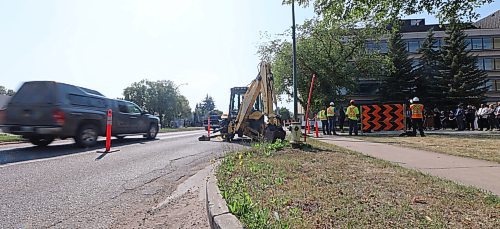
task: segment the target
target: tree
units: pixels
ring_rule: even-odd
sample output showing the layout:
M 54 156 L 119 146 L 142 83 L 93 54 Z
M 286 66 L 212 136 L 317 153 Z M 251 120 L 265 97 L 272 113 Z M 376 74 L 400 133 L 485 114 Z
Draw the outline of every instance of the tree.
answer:
M 186 118 L 190 117 L 190 112 L 189 103 L 184 96 L 180 95 L 174 82 L 168 80 L 150 81 L 145 79 L 138 82 L 132 83 L 132 85 L 124 89 L 124 95 L 125 99 L 133 102 L 153 114 L 158 115 L 162 124 L 169 123 L 175 119 L 182 117 Z
M 416 70 L 415 83 L 416 91 L 414 95 L 420 98 L 424 98 L 426 105 L 431 108 L 442 107 L 446 104 L 446 99 L 443 95 L 447 89 L 447 83 L 444 81 L 440 71 L 439 61 L 440 57 L 440 52 L 436 45 L 437 40 L 434 36 L 432 28 L 428 33 L 419 50 L 419 54 L 421 54 L 420 60 Z
M 215 103 L 213 98 L 207 94 L 205 98 L 199 103 L 197 103 L 194 112 L 193 117 L 194 115 L 194 122 L 200 124 L 202 123 L 204 118 L 208 116 L 210 114 L 216 114 L 220 115 L 224 112 L 217 110 L 216 111 Z
M 344 1 L 346 0 L 293 0 L 302 5 L 308 5 L 312 3 L 316 12 L 328 21 L 337 21 L 341 20 L 350 21 L 359 19 L 370 22 L 379 23 L 385 27 L 387 20 L 396 19 L 401 15 L 409 15 L 419 13 L 427 13 L 436 16 L 442 22 L 455 18 L 469 20 L 476 19 L 479 15 L 473 11 L 484 4 L 493 2 L 493 0 L 475 0 L 461 1 L 439 0 L 412 0 L 408 1 L 394 0 L 378 0 L 374 1 L 358 0 Z M 290 4 L 292 0 L 282 0 L 283 4 Z
M 15 93 L 16 92 L 10 89 L 5 88 L 5 87 L 0 85 L 0 95 L 4 95 L 13 96 Z
M 287 120 L 291 119 L 292 115 L 292 113 L 287 108 L 283 107 L 282 106 L 279 110 L 279 115 L 280 115 L 282 120 Z
M 452 20 L 446 30 L 446 36 L 444 39 L 445 44 L 441 49 L 440 69 L 444 80 L 448 86 L 448 90 L 443 93 L 443 97 L 447 99 L 447 104 L 453 107 L 460 103 L 475 104 L 481 103 L 484 99 L 484 95 L 488 89 L 486 85 L 487 79 L 487 75 L 485 71 L 479 69 L 476 64 L 476 56 L 472 55 L 470 50 L 467 49 L 468 44 L 466 40 L 467 36 L 463 31 L 465 25 L 457 20 Z
M 316 110 L 326 103 L 333 100 L 337 101 L 344 100 L 347 94 L 355 90 L 357 86 L 356 81 L 359 77 L 371 77 L 379 75 L 386 63 L 384 56 L 378 52 L 365 52 L 365 43 L 367 39 L 377 37 L 380 31 L 369 28 L 361 30 L 356 28 L 356 23 L 344 24 L 330 24 L 318 19 L 313 19 L 306 22 L 298 28 L 297 49 L 297 66 L 298 70 L 297 85 L 299 94 L 298 101 L 305 108 L 312 75 L 316 74 L 313 97 L 311 99 L 311 110 Z M 275 39 L 261 45 L 258 52 L 263 59 L 271 62 L 277 94 L 284 94 L 291 98 L 292 94 L 292 50 L 291 43 L 286 40 Z
M 206 112 L 207 113 L 211 111 L 215 110 L 215 104 L 213 98 L 207 94 L 205 98 L 202 102 L 201 104 L 202 110 Z
M 413 89 L 415 81 L 412 63 L 413 60 L 409 58 L 409 55 L 406 44 L 402 39 L 402 34 L 396 29 L 391 35 L 388 45 L 389 49 L 388 56 L 393 66 L 389 74 L 383 77 L 379 93 L 383 102 L 406 102 L 414 93 Z

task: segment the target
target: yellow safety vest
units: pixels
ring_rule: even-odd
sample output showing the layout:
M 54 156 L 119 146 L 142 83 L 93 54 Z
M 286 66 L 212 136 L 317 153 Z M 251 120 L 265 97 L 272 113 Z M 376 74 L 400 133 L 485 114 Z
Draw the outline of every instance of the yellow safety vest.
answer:
M 331 106 L 327 108 L 327 117 L 334 117 L 335 115 L 335 107 Z
M 318 118 L 321 120 L 327 120 L 327 117 L 325 113 L 326 113 L 325 110 L 321 110 L 318 114 Z
M 354 120 L 358 120 L 357 114 L 358 116 L 359 114 L 359 110 L 356 106 L 350 105 L 347 109 L 346 114 L 349 119 Z

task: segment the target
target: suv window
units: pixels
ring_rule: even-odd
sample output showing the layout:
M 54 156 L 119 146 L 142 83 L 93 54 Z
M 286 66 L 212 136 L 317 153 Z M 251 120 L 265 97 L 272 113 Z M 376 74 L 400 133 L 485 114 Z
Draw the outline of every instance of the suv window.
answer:
M 125 103 L 121 102 L 118 103 L 118 108 L 121 113 L 129 113 L 128 107 Z
M 129 113 L 131 113 L 136 114 L 141 113 L 141 109 L 136 105 L 131 103 L 129 103 L 127 104 Z
M 106 107 L 104 99 L 88 97 L 89 96 L 84 96 L 71 94 L 67 96 L 71 104 L 81 106 L 88 106 L 93 107 L 104 108 Z

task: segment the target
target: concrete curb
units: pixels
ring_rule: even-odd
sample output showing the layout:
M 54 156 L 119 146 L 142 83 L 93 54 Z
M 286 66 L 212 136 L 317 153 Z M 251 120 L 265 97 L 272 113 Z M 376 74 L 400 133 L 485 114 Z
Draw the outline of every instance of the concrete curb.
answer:
M 206 182 L 206 201 L 208 217 L 211 228 L 216 229 L 243 229 L 241 222 L 237 218 L 237 217 L 230 213 L 226 202 L 223 198 L 217 185 L 217 179 L 215 176 L 215 170 L 217 167 L 216 163 L 212 168 Z

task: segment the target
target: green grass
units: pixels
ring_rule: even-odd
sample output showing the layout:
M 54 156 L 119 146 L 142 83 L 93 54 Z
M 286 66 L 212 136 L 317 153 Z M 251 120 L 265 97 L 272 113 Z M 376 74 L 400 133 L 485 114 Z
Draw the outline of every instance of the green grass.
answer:
M 8 134 L 0 133 L 0 142 L 14 142 L 23 141 L 24 139 L 17 135 L 12 135 Z
M 159 131 L 159 133 L 177 132 L 185 131 L 189 131 L 204 130 L 204 127 L 185 127 L 187 128 L 182 127 L 180 128 L 161 128 Z
M 376 136 L 359 136 L 356 138 L 368 141 L 391 144 L 392 145 L 414 148 L 424 150 L 453 155 L 491 161 L 500 163 L 500 151 L 498 147 L 500 144 L 500 136 L 455 135 L 452 136 L 448 135 L 432 135 L 428 134 L 425 138 L 417 137 Z
M 272 145 L 259 144 L 248 150 L 227 154 L 218 169 L 217 174 L 220 189 L 230 209 L 242 222 L 248 228 L 500 228 L 500 198 L 472 187 L 468 187 L 398 166 L 391 163 L 310 139 L 311 147 L 306 151 L 290 149 L 283 142 Z

